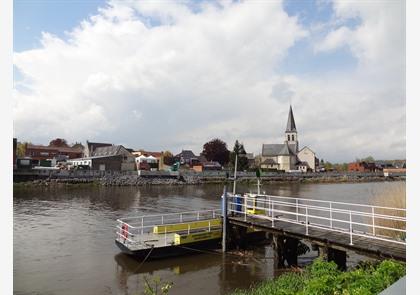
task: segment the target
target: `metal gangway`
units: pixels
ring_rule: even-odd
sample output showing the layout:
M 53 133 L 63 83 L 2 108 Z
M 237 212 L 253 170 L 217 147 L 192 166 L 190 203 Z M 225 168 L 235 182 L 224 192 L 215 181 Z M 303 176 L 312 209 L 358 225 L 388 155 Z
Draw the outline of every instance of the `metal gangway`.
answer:
M 152 247 L 162 247 L 174 244 L 174 233 L 181 232 L 188 234 L 201 231 L 207 231 L 209 232 L 221 229 L 221 225 L 214 222 L 214 218 L 220 218 L 221 214 L 221 209 L 211 209 L 209 210 L 201 210 L 173 213 L 144 215 L 128 217 L 117 219 L 116 232 L 116 240 L 123 244 L 133 251 L 144 249 L 148 249 Z M 180 224 L 185 227 L 180 226 Z
M 301 237 L 316 240 L 322 239 L 332 243 L 336 243 L 348 248 L 381 252 L 390 252 L 398 257 L 405 256 L 406 236 L 406 209 L 372 205 L 315 199 L 300 198 L 260 194 L 234 195 L 227 193 L 227 209 L 229 220 L 245 226 L 254 226 L 274 232 L 277 230 Z

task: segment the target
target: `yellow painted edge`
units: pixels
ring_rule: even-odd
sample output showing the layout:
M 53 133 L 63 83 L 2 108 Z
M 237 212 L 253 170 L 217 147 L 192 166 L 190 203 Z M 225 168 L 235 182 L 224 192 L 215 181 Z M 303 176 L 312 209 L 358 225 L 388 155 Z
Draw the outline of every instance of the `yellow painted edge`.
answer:
M 214 239 L 221 238 L 222 232 L 223 231 L 213 231 L 209 232 L 204 232 L 194 233 L 187 235 L 174 234 L 174 245 L 178 245 L 187 244 L 195 242 L 209 240 Z
M 210 222 L 210 226 L 213 227 L 221 225 L 221 221 L 220 218 L 215 219 L 206 220 L 198 221 L 181 223 L 170 225 L 158 225 L 153 227 L 153 233 L 156 234 L 164 234 L 165 232 L 165 227 L 166 229 L 166 233 L 170 233 L 175 232 L 188 230 L 188 225 L 190 226 L 190 230 L 199 229 L 199 228 L 203 228 L 209 225 L 209 220 Z
M 260 215 L 265 214 L 265 211 L 260 209 L 247 209 L 247 214 L 253 214 L 257 215 L 262 214 Z

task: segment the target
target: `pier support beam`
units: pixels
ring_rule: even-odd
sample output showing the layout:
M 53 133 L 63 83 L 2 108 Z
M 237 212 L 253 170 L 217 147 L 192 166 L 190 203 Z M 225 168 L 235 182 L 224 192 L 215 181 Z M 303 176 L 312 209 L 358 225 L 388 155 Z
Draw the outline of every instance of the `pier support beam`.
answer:
M 328 247 L 323 247 L 319 246 L 318 250 L 319 256 L 328 261 L 334 261 L 337 265 L 339 270 L 345 271 L 347 268 L 346 261 L 347 263 L 347 256 L 346 252 L 341 250 L 335 249 Z
M 233 225 L 228 228 L 229 235 L 229 239 L 228 244 L 229 244 L 229 248 L 234 248 L 237 250 L 242 249 L 246 249 L 247 245 L 247 228 L 242 226 Z
M 330 248 L 330 249 L 328 252 L 328 261 L 334 261 L 337 265 L 339 270 L 345 271 L 347 268 L 346 264 L 346 260 L 347 256 L 345 251 L 343 251 L 335 249 Z
M 285 252 L 284 257 L 286 260 L 289 267 L 298 265 L 298 248 L 299 240 L 294 238 L 286 238 L 285 243 Z
M 298 265 L 298 248 L 299 240 L 294 238 L 286 237 L 281 235 L 277 235 L 273 234 L 272 242 L 275 258 L 276 268 L 285 268 L 285 261 L 287 262 L 287 266 L 289 267 Z
M 284 260 L 284 237 L 280 235 L 273 234 L 272 239 L 272 243 L 274 255 L 274 259 L 275 267 L 278 268 L 283 268 L 285 267 Z

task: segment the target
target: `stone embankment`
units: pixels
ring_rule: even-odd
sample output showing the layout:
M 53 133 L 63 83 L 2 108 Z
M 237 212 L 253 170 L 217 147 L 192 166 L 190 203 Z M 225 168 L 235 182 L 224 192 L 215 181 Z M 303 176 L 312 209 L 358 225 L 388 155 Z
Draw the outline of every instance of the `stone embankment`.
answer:
M 209 176 L 197 175 L 193 174 L 187 175 L 181 175 L 170 177 L 147 177 L 135 175 L 113 174 L 108 175 L 89 177 L 70 177 L 61 178 L 49 177 L 26 182 L 22 182 L 22 185 L 43 185 L 47 186 L 54 185 L 60 186 L 70 184 L 86 184 L 106 186 L 134 186 L 157 185 L 189 185 L 211 183 L 222 183 L 226 181 L 226 176 L 216 175 Z M 329 174 L 307 175 L 303 174 L 299 175 L 292 175 L 285 174 L 278 176 L 270 176 L 262 177 L 263 183 L 288 183 L 292 182 L 297 183 L 323 183 L 368 182 L 403 180 L 401 178 L 386 177 L 378 175 L 344 174 Z M 238 178 L 238 182 L 247 183 L 255 183 L 257 178 L 248 176 L 243 176 Z

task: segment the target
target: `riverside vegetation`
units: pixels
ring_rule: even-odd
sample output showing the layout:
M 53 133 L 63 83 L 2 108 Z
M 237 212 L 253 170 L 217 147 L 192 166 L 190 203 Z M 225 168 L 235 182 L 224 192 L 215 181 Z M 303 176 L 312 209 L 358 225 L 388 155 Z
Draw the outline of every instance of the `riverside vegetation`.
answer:
M 379 191 L 372 193 L 372 205 L 393 208 L 406 208 L 406 185 L 405 181 L 391 187 L 388 187 Z M 386 220 L 378 218 L 375 220 L 375 224 L 384 227 L 396 228 L 402 230 L 406 229 L 404 221 L 392 220 Z M 404 231 L 402 232 L 378 228 L 376 233 L 380 235 L 390 236 L 404 240 L 406 236 Z M 389 209 L 383 208 L 375 209 L 375 214 L 389 214 Z M 404 217 L 406 216 L 406 212 L 403 210 L 394 213 L 395 216 Z
M 230 295 L 269 295 L 273 294 L 280 295 L 349 295 L 351 294 L 360 295 L 378 294 L 405 275 L 405 264 L 391 260 L 386 260 L 374 263 L 368 262 L 360 263 L 354 270 L 343 272 L 339 270 L 334 262 L 327 262 L 317 257 L 313 263 L 302 270 L 298 272 L 289 272 L 271 280 L 259 284 L 247 290 L 237 290 Z

